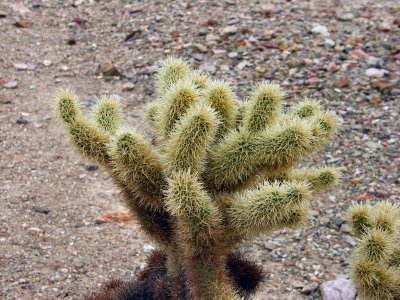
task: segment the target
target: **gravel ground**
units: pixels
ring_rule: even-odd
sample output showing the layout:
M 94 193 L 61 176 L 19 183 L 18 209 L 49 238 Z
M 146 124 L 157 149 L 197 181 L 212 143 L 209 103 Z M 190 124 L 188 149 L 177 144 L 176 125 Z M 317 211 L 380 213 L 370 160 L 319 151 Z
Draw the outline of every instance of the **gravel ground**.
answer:
M 399 201 L 400 70 L 399 1 L 356 0 L 352 1 L 281 1 L 210 1 L 82 1 L 22 1 L 2 0 L 0 4 L 0 168 L 0 297 L 6 299 L 77 299 L 84 293 L 97 288 L 99 283 L 110 277 L 132 277 L 141 266 L 152 245 L 133 222 L 99 222 L 98 217 L 108 211 L 121 210 L 118 192 L 107 177 L 95 166 L 82 161 L 73 153 L 53 114 L 52 103 L 55 92 L 62 87 L 72 86 L 81 97 L 82 104 L 87 110 L 94 102 L 95 96 L 110 93 L 120 97 L 124 105 L 124 116 L 128 124 L 146 129 L 142 119 L 142 108 L 152 99 L 155 62 L 172 54 L 186 58 L 193 65 L 233 84 L 243 98 L 254 83 L 261 80 L 275 80 L 281 82 L 288 92 L 287 103 L 291 104 L 305 96 L 322 99 L 325 104 L 343 117 L 344 125 L 337 138 L 326 150 L 311 158 L 310 164 L 328 164 L 345 167 L 344 179 L 339 188 L 322 196 L 313 205 L 309 224 L 306 228 L 259 238 L 243 247 L 245 252 L 264 265 L 268 278 L 258 299 L 319 299 L 318 284 L 341 275 L 347 275 L 349 259 L 355 242 L 345 221 L 345 211 L 350 203 L 382 200 Z M 315 286 L 307 296 L 301 290 L 309 285 Z

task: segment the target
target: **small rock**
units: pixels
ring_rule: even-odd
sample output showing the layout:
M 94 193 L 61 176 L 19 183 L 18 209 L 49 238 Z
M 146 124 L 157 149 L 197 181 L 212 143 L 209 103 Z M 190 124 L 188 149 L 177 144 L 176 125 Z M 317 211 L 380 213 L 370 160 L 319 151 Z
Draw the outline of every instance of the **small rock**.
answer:
M 243 61 L 239 63 L 236 67 L 238 70 L 242 70 L 247 66 L 248 62 L 249 61 Z
M 342 224 L 340 228 L 340 232 L 347 233 L 351 233 L 352 231 L 352 230 L 351 226 L 345 223 L 346 224 Z
M 204 58 L 203 54 L 199 53 L 194 53 L 190 56 L 193 58 L 198 61 L 202 61 Z
M 196 43 L 192 46 L 195 48 L 199 51 L 203 53 L 206 53 L 207 51 L 207 47 L 201 44 L 197 43 Z
M 212 74 L 215 74 L 216 72 L 216 66 L 214 64 L 210 63 L 204 63 L 200 65 L 199 68 L 202 71 L 208 72 Z
M 29 68 L 27 64 L 21 63 L 18 63 L 14 64 L 14 67 L 18 70 L 27 70 Z
M 0 104 L 9 104 L 13 102 L 4 94 L 0 94 Z
M 349 52 L 350 56 L 358 58 L 367 58 L 370 56 L 361 49 L 354 49 L 356 50 L 352 50 Z
M 235 19 L 231 18 L 227 20 L 229 21 L 228 22 L 227 21 L 228 25 L 233 25 L 239 22 Z
M 327 70 L 333 73 L 338 71 L 340 69 L 340 65 L 339 67 L 335 62 L 332 62 L 328 65 Z
M 85 169 L 88 171 L 94 171 L 98 170 L 99 166 L 96 164 L 89 163 L 85 164 Z
M 274 251 L 272 250 L 276 249 L 277 246 L 273 243 L 269 241 L 268 241 L 264 243 L 264 248 L 269 251 Z
M 47 59 L 43 60 L 43 62 L 42 62 L 44 66 L 48 67 L 52 65 L 52 61 L 50 60 L 45 60 Z
M 367 59 L 367 64 L 370 66 L 379 66 L 381 63 L 381 59 L 377 57 L 373 56 L 369 56 Z
M 331 39 L 325 39 L 324 44 L 325 46 L 331 48 L 335 46 L 335 42 Z
M 391 28 L 390 24 L 386 22 L 381 22 L 383 23 L 380 23 L 378 28 L 379 28 L 380 31 L 387 32 L 391 30 Z
M 104 76 L 108 77 L 115 76 L 120 76 L 121 74 L 119 71 L 111 62 L 107 61 L 102 61 L 104 62 L 100 62 L 99 66 L 100 70 Z
M 16 124 L 23 125 L 29 124 L 28 123 L 28 121 L 22 117 L 21 116 L 18 120 L 17 118 Z
M 207 29 L 202 27 L 201 27 L 198 32 L 198 35 L 201 36 L 205 36 L 207 33 Z
M 18 82 L 16 81 L 10 81 L 6 83 L 2 86 L 9 89 L 16 89 L 18 86 Z
M 5 18 L 7 16 L 6 12 L 2 11 L 0 11 L 0 18 Z
M 352 281 L 342 278 L 334 280 L 325 282 L 320 286 L 321 296 L 323 300 L 352 300 L 356 299 L 356 291 Z
M 70 38 L 67 40 L 67 44 L 70 45 L 76 45 L 77 42 L 75 38 Z
M 337 18 L 338 20 L 346 22 L 349 21 L 353 20 L 355 16 L 351 13 L 345 13 L 345 14 L 337 16 Z
M 349 245 L 353 247 L 357 245 L 355 244 L 357 244 L 355 240 L 352 236 L 348 235 L 345 235 L 344 240 L 345 238 L 345 240 Z
M 33 235 L 39 235 L 44 232 L 41 228 L 35 227 L 31 227 L 27 229 L 28 233 L 32 234 Z
M 267 68 L 262 66 L 256 66 L 256 69 L 255 67 L 256 72 L 259 72 L 257 73 L 263 74 L 267 72 Z
M 116 210 L 114 211 L 109 211 L 105 212 L 96 219 L 95 222 L 96 224 L 111 223 L 120 223 L 127 224 L 132 222 L 132 216 L 128 211 L 120 210 Z
M 324 35 L 328 34 L 328 28 L 325 26 L 319 24 L 315 24 L 312 29 L 311 32 L 315 34 L 319 34 Z
M 208 44 L 214 43 L 218 41 L 220 39 L 215 35 L 210 33 L 209 35 L 208 33 L 205 39 Z
M 228 57 L 232 59 L 238 57 L 238 53 L 236 52 L 230 52 L 229 54 L 228 52 Z
M 15 27 L 20 28 L 25 28 L 29 27 L 29 23 L 24 19 L 19 19 L 21 20 L 16 21 L 14 24 Z
M 49 208 L 45 207 L 44 207 L 37 206 L 33 207 L 33 210 L 38 213 L 49 214 L 50 210 Z
M 350 83 L 349 79 L 346 78 L 342 78 L 338 80 L 336 85 L 338 88 L 342 88 L 347 87 L 351 84 Z
M 79 260 L 74 263 L 76 264 L 74 264 L 76 269 L 81 269 L 85 266 L 84 265 L 83 261 Z
M 338 229 L 340 228 L 340 227 L 345 221 L 341 215 L 337 215 L 331 220 L 331 224 Z
M 135 86 L 135 84 L 130 81 L 127 82 L 122 85 L 122 90 L 125 91 L 130 91 L 134 90 Z
M 237 27 L 235 26 L 228 26 L 224 28 L 223 33 L 224 34 L 229 35 L 233 35 L 237 33 Z
M 366 70 L 365 74 L 369 77 L 373 77 L 382 78 L 385 74 L 390 73 L 387 70 L 383 69 L 370 68 Z
M 301 293 L 306 294 L 311 294 L 313 292 L 318 289 L 319 285 L 317 282 L 313 282 L 311 283 L 310 283 L 306 285 L 302 288 Z
M 145 244 L 143 247 L 143 251 L 146 253 L 148 253 L 154 250 L 155 248 L 153 245 L 149 244 Z

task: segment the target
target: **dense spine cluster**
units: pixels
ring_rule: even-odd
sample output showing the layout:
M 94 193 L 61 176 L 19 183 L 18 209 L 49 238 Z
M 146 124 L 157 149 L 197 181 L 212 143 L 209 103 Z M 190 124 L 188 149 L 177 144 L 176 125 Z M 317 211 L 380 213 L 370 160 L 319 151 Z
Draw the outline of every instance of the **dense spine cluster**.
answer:
M 354 233 L 359 240 L 352 263 L 351 275 L 359 294 L 366 300 L 389 300 L 400 299 L 400 232 L 399 228 L 400 222 L 400 206 L 386 202 L 381 202 L 373 206 L 365 205 L 357 205 L 352 207 L 349 212 L 349 222 L 351 223 Z
M 335 186 L 340 176 L 340 171 L 332 167 L 310 168 L 296 168 L 303 158 L 325 146 L 334 135 L 339 123 L 338 117 L 331 111 L 324 110 L 319 102 L 306 99 L 287 111 L 283 111 L 282 104 L 285 94 L 278 84 L 265 82 L 256 85 L 247 102 L 237 100 L 231 86 L 223 81 L 214 81 L 206 74 L 192 70 L 182 59 L 170 58 L 161 63 L 156 82 L 157 98 L 147 106 L 146 116 L 155 136 L 155 143 L 151 143 L 135 129 L 121 129 L 119 102 L 106 96 L 99 100 L 91 117 L 85 117 L 80 111 L 77 97 L 69 91 L 62 91 L 57 98 L 57 111 L 69 134 L 71 143 L 81 156 L 101 164 L 122 190 L 124 202 L 147 233 L 161 247 L 156 260 L 150 260 L 148 268 L 137 280 L 144 282 L 141 289 L 131 293 L 138 299 L 141 292 L 152 297 L 146 299 L 247 299 L 255 292 L 262 278 L 262 270 L 236 252 L 236 247 L 244 240 L 282 228 L 293 228 L 304 224 L 307 219 L 309 201 L 320 191 Z M 137 285 L 113 283 L 95 299 L 128 299 L 128 285 L 137 289 Z M 166 293 L 162 298 L 159 291 Z

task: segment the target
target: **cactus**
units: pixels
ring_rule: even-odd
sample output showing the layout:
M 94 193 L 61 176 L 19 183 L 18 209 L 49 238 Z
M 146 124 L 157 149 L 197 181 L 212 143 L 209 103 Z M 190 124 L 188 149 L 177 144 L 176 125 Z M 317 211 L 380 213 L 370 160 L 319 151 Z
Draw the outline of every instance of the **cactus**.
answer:
M 91 118 L 85 117 L 80 111 L 77 98 L 72 92 L 64 91 L 57 96 L 57 112 L 70 136 L 71 144 L 82 156 L 98 163 L 108 172 L 122 192 L 124 203 L 140 223 L 143 229 L 160 248 L 150 256 L 147 267 L 132 282 L 111 281 L 98 293 L 88 295 L 86 299 L 248 299 L 257 291 L 263 278 L 263 270 L 238 252 L 237 247 L 245 240 L 283 228 L 294 228 L 306 223 L 309 203 L 320 192 L 335 185 L 340 177 L 340 171 L 332 167 L 310 168 L 296 168 L 299 162 L 308 155 L 322 148 L 334 135 L 340 121 L 332 111 L 324 111 L 319 102 L 306 99 L 285 112 L 282 108 L 284 93 L 278 84 L 265 82 L 255 86 L 247 102 L 237 100 L 231 87 L 223 81 L 212 81 L 207 74 L 191 70 L 185 60 L 170 58 L 161 63 L 156 82 L 157 97 L 147 108 L 146 116 L 156 138 L 151 143 L 135 129 L 121 129 L 119 102 L 108 97 L 100 99 Z
M 373 206 L 365 205 L 356 205 L 351 207 L 348 214 L 348 218 L 354 233 L 359 241 L 356 248 L 351 268 L 351 276 L 358 292 L 365 300 L 383 300 L 400 299 L 400 232 L 399 228 L 400 222 L 400 206 L 386 202 L 380 202 Z

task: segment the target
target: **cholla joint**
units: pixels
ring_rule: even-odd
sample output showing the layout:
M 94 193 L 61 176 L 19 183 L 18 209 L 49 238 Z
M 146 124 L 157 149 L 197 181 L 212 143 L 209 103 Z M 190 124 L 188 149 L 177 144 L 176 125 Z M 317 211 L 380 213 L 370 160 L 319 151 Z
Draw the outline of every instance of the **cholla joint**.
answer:
M 87 296 L 88 299 L 248 299 L 257 291 L 263 278 L 263 270 L 237 252 L 238 246 L 245 240 L 282 228 L 294 228 L 306 223 L 309 203 L 317 193 L 335 185 L 340 175 L 339 170 L 333 167 L 297 168 L 299 162 L 310 154 L 323 148 L 334 135 L 339 122 L 338 118 L 332 111 L 324 110 L 319 102 L 306 99 L 285 112 L 281 108 L 285 94 L 278 84 L 265 82 L 256 85 L 246 102 L 239 101 L 229 84 L 223 81 L 214 81 L 207 74 L 191 70 L 185 60 L 170 57 L 161 63 L 156 80 L 157 97 L 147 108 L 146 117 L 153 129 L 155 143 L 148 142 L 136 129 L 121 129 L 119 102 L 104 96 L 97 104 L 92 118 L 85 117 L 80 111 L 77 98 L 72 92 L 64 91 L 57 96 L 57 112 L 70 136 L 71 144 L 83 157 L 98 162 L 111 176 L 122 191 L 124 202 L 146 232 L 160 248 L 150 256 L 147 267 L 133 282 L 111 281 L 100 292 Z
M 348 217 L 349 221 L 358 240 L 351 268 L 351 277 L 359 294 L 366 300 L 389 300 L 400 299 L 400 232 L 399 228 L 400 222 L 400 206 L 386 202 L 381 202 L 372 206 L 365 204 L 352 206 L 349 211 Z

